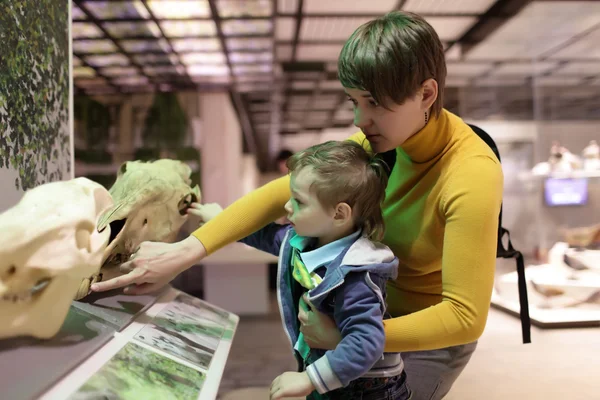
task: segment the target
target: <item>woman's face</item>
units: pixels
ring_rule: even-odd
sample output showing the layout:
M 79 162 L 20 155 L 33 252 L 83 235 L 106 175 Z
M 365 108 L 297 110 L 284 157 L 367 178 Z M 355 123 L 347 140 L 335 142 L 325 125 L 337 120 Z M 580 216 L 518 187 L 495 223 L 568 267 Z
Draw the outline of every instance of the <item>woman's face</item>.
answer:
M 425 124 L 425 112 L 428 108 L 429 102 L 424 102 L 423 90 L 421 90 L 412 98 L 407 99 L 402 105 L 396 104 L 389 100 L 386 108 L 376 102 L 369 92 L 358 89 L 345 88 L 348 98 L 354 104 L 354 125 L 362 130 L 370 144 L 374 152 L 380 153 L 388 151 L 401 146 L 408 138 L 423 128 Z

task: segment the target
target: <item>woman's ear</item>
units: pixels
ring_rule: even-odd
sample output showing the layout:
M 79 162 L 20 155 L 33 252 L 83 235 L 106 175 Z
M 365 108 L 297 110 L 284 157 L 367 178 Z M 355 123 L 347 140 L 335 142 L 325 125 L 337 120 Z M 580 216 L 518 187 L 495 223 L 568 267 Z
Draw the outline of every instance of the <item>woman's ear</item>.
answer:
M 352 219 L 352 209 L 347 203 L 343 202 L 336 204 L 334 219 L 336 223 L 345 223 L 350 220 Z
M 431 78 L 423 82 L 421 90 L 421 97 L 422 107 L 423 111 L 430 109 L 435 102 L 438 96 L 438 84 L 436 80 Z

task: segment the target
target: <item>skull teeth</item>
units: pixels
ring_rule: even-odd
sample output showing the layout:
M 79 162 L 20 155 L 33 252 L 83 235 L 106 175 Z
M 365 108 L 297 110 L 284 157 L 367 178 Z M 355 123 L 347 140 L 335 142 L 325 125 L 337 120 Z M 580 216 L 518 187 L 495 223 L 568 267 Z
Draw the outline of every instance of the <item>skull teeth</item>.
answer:
M 2 296 L 2 300 L 7 302 L 18 303 L 30 301 L 33 296 L 43 291 L 49 284 L 52 280 L 49 278 L 43 278 L 38 281 L 30 290 L 17 293 L 7 293 Z
M 31 300 L 31 292 L 22 292 L 24 293 L 16 294 L 7 294 L 3 295 L 2 299 L 5 301 L 10 301 L 8 302 L 16 303 L 25 302 Z

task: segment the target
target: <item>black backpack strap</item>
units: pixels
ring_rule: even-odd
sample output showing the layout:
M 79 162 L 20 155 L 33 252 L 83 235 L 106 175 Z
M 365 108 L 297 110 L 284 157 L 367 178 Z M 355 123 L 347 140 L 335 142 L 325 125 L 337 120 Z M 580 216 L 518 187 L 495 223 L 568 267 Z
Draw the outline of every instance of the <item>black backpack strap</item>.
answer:
M 515 258 L 517 267 L 519 300 L 520 308 L 520 318 L 521 322 L 523 343 L 531 343 L 531 322 L 529 312 L 529 306 L 525 272 L 524 259 L 522 253 L 514 248 L 510 239 L 510 235 L 509 231 L 502 227 L 502 204 L 501 206 L 498 227 L 497 252 L 497 258 Z M 484 130 L 474 125 L 469 125 L 472 130 L 491 148 L 498 159 L 501 162 L 500 154 L 494 141 Z M 507 248 L 504 248 L 503 239 L 506 235 L 508 239 Z
M 523 343 L 531 343 L 531 323 L 528 304 L 528 296 L 525 273 L 524 258 L 521 252 L 515 249 L 512 244 L 509 231 L 501 227 L 498 239 L 497 258 L 516 258 L 518 281 L 518 288 L 520 308 L 520 318 L 521 322 Z M 502 242 L 504 236 L 508 237 L 507 249 Z
M 396 151 L 397 150 L 393 149 L 392 150 L 382 153 L 378 153 L 377 156 L 378 157 L 382 160 L 383 160 L 386 165 L 386 170 L 388 177 L 392 174 L 391 173 L 396 161 Z

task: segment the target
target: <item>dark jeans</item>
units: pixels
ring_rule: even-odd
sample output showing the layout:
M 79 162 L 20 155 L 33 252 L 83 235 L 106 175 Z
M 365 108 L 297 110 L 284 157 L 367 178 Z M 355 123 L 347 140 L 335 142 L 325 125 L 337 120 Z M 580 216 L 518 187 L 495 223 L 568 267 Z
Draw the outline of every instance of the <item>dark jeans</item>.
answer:
M 407 384 L 406 373 L 403 371 L 400 375 L 384 378 L 360 378 L 353 381 L 346 387 L 337 389 L 322 395 L 315 391 L 308 396 L 306 400 L 408 400 L 412 396 Z

